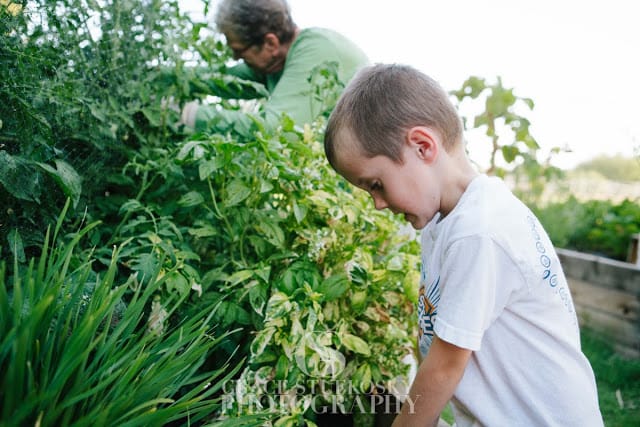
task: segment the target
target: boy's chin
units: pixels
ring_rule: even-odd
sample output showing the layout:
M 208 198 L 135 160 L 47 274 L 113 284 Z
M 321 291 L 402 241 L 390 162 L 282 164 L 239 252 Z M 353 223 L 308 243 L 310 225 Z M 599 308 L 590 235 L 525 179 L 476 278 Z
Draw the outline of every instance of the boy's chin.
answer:
M 419 218 L 413 215 L 408 214 L 404 214 L 404 217 L 406 221 L 410 223 L 413 228 L 417 230 L 420 230 L 426 226 L 426 222 L 425 222 Z

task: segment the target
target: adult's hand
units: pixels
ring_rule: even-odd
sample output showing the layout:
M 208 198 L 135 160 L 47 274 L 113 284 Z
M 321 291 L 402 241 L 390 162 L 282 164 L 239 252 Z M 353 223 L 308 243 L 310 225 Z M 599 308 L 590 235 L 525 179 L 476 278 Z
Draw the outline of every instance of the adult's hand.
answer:
M 182 109 L 181 114 L 180 123 L 188 127 L 193 129 L 195 128 L 196 116 L 198 109 L 200 105 L 199 101 L 191 101 L 186 103 Z

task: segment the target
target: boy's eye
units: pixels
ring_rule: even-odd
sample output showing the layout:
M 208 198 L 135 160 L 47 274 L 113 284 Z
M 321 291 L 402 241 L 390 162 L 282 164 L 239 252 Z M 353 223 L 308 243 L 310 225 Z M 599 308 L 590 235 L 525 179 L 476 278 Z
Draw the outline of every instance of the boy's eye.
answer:
M 369 189 L 371 192 L 375 191 L 379 191 L 383 188 L 382 187 L 381 183 L 376 181 L 371 184 Z

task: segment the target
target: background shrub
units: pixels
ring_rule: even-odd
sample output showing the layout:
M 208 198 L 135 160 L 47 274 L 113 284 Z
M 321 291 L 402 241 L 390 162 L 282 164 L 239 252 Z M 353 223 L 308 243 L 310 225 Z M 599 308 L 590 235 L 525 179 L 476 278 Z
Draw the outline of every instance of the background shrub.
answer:
M 633 234 L 640 232 L 640 205 L 636 202 L 627 199 L 620 203 L 596 200 L 581 202 L 571 196 L 564 202 L 551 203 L 541 208 L 536 208 L 536 213 L 547 230 L 555 246 L 596 254 L 619 260 L 626 260 L 630 239 Z

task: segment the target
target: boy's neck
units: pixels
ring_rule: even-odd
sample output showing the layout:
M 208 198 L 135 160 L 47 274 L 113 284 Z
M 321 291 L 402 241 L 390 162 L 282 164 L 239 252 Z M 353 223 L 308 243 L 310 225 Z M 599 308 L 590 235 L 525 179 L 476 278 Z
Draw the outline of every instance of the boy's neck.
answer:
M 446 156 L 447 159 L 445 169 L 446 174 L 441 175 L 444 177 L 442 181 L 440 211 L 442 218 L 449 214 L 453 210 L 473 179 L 479 175 L 478 171 L 471 164 L 463 148 L 454 152 Z

